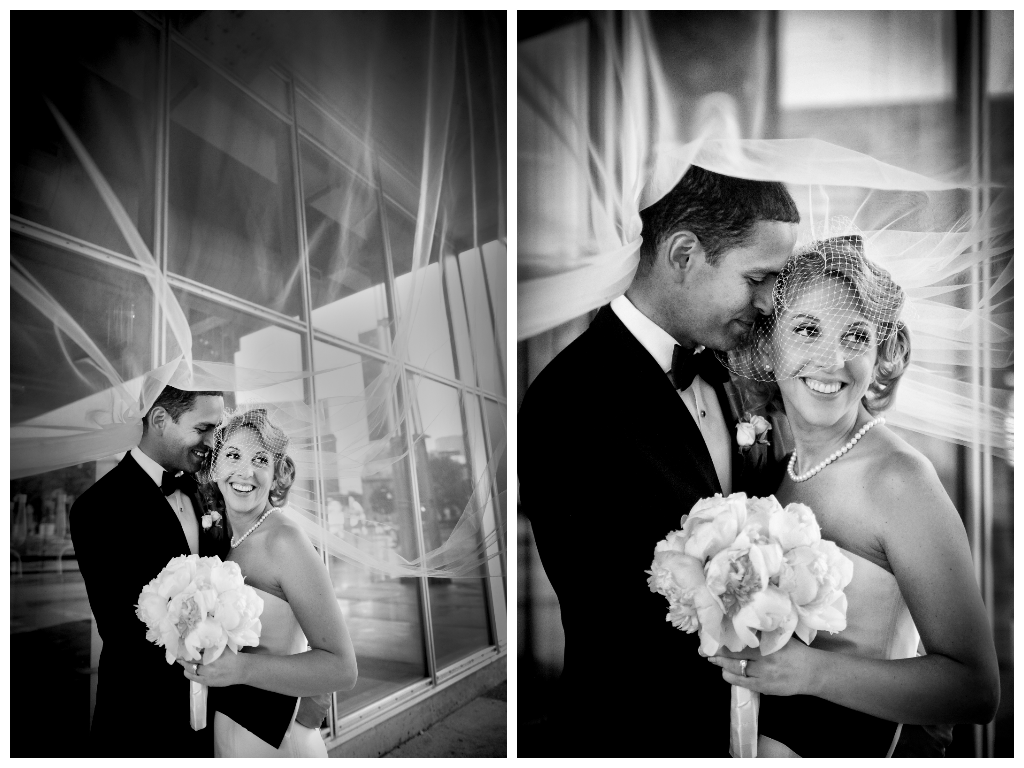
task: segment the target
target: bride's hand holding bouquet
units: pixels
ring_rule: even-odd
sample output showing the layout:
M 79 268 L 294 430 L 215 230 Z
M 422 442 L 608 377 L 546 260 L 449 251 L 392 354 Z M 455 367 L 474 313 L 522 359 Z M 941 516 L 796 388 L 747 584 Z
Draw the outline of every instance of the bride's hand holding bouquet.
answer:
M 681 521 L 682 527 L 657 544 L 648 582 L 651 591 L 664 595 L 670 603 L 666 619 L 685 632 L 699 632 L 701 654 L 714 658 L 724 648 L 735 653 L 757 647 L 762 657 L 778 652 L 794 634 L 809 646 L 818 630 L 837 632 L 846 627 L 846 598 L 843 592 L 853 576 L 853 565 L 833 542 L 823 540 L 814 514 L 807 506 L 794 503 L 783 508 L 774 497 L 748 498 L 744 493 L 701 499 Z M 757 694 L 747 687 L 732 686 L 731 752 L 736 756 L 756 756 Z M 736 663 L 745 677 L 747 659 Z
M 245 585 L 238 563 L 221 561 L 219 557 L 202 557 L 191 555 L 176 557 L 141 591 L 136 614 L 147 625 L 147 639 L 165 649 L 167 664 L 178 662 L 194 671 L 199 664 L 210 664 L 219 659 L 227 647 L 236 653 L 244 646 L 258 646 L 261 627 L 259 617 L 263 610 L 263 601 L 253 589 Z M 206 686 L 193 680 L 190 687 L 190 719 L 193 729 L 200 730 L 206 726 Z

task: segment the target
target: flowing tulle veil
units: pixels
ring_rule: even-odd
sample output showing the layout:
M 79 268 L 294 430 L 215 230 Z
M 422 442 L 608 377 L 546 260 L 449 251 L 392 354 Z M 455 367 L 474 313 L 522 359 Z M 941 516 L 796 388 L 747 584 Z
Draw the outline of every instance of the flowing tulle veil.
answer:
M 495 436 L 488 445 L 476 445 L 483 429 L 467 429 L 468 504 L 444 542 L 426 537 L 401 549 L 384 549 L 358 532 L 329 528 L 325 487 L 338 479 L 387 474 L 415 456 L 429 428 L 418 408 L 413 376 L 405 376 L 405 364 L 433 352 L 420 348 L 417 321 L 432 261 L 458 271 L 448 246 L 452 211 L 471 212 L 470 232 L 475 239 L 479 219 L 504 247 L 503 145 L 479 146 L 480 136 L 504 137 L 503 104 L 491 103 L 504 87 L 490 66 L 503 34 L 470 39 L 464 18 L 453 14 L 430 14 L 405 55 L 419 57 L 426 84 L 421 113 L 410 108 L 410 120 L 417 119 L 420 145 L 409 153 L 420 160 L 414 182 L 392 179 L 416 208 L 408 272 L 400 276 L 400 304 L 391 313 L 380 364 L 329 365 L 268 359 L 260 366 L 203 360 L 178 294 L 126 208 L 130 204 L 102 170 L 62 110 L 47 98 L 48 111 L 125 244 L 131 272 L 141 277 L 160 321 L 153 345 L 159 364 L 137 375 L 127 375 L 71 307 L 56 298 L 14 246 L 10 265 L 11 289 L 21 311 L 37 313 L 49 321 L 68 367 L 91 393 L 84 398 L 11 425 L 11 471 L 13 479 L 105 458 L 128 451 L 141 437 L 141 420 L 165 385 L 192 391 L 224 390 L 235 409 L 258 402 L 288 435 L 299 479 L 290 496 L 287 512 L 322 549 L 337 557 L 390 576 L 500 577 L 502 568 L 488 568 L 488 562 L 505 556 L 502 523 L 505 418 L 486 434 Z M 353 160 L 353 176 L 381 180 L 375 145 L 372 99 L 387 97 L 389 49 L 382 45 L 360 71 L 347 74 L 365 90 L 362 133 L 347 140 L 367 150 Z M 366 230 L 359 201 L 350 199 L 334 214 L 343 233 Z M 219 129 L 229 141 L 245 142 L 250 135 L 247 125 L 226 123 Z M 342 382 L 340 395 L 311 396 L 326 375 Z M 475 85 L 466 75 L 471 45 L 485 71 Z M 332 437 L 358 421 L 360 436 L 347 443 Z M 466 144 L 477 165 L 454 157 Z M 466 408 L 468 419 L 482 420 L 479 409 Z M 473 130 L 473 121 L 486 121 L 487 131 Z M 376 16 L 361 20 L 372 27 Z
M 593 13 L 589 19 L 525 41 L 519 45 L 519 153 L 518 338 L 525 350 L 560 346 L 547 338 L 579 332 L 587 314 L 626 291 L 638 262 L 641 236 L 640 211 L 670 191 L 691 165 L 735 177 L 785 182 L 801 211 L 800 243 L 829 236 L 837 214 L 864 236 L 866 256 L 889 271 L 908 296 L 903 316 L 913 338 L 913 357 L 887 418 L 890 424 L 933 437 L 986 449 L 1004 457 L 1012 448 L 1012 429 L 993 387 L 970 375 L 984 358 L 991 368 L 1012 363 L 1012 318 L 1006 296 L 1012 293 L 1012 191 L 989 186 L 969 172 L 909 170 L 818 139 L 745 139 L 737 99 L 726 93 L 703 94 L 684 104 L 668 85 L 663 58 L 672 52 L 658 49 L 648 13 Z M 539 368 L 531 363 L 530 378 Z

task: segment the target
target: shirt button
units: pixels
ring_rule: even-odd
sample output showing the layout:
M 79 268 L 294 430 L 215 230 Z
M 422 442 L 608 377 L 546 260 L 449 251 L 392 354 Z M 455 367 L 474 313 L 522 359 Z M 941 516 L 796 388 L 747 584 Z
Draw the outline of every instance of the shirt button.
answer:
M 706 417 L 706 411 L 702 410 L 700 411 L 700 415 L 702 418 Z

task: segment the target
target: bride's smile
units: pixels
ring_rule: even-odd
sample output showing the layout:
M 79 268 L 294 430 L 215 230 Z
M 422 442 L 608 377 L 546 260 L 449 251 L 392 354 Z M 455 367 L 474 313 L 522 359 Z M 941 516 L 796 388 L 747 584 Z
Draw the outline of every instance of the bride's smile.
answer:
M 242 428 L 230 435 L 221 448 L 215 459 L 215 476 L 229 514 L 240 517 L 261 513 L 266 506 L 273 482 L 273 458 L 267 450 L 261 447 L 256 436 L 251 429 Z

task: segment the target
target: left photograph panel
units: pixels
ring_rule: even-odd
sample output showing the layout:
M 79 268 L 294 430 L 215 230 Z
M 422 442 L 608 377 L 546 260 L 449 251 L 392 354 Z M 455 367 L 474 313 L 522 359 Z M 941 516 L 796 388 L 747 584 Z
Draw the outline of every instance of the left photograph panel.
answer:
M 61 12 L 10 15 L 10 347 L 10 656 L 12 757 L 326 757 L 430 756 L 409 740 L 459 711 L 489 736 L 465 756 L 505 756 L 504 704 L 507 646 L 506 13 L 500 12 Z M 495 707 L 471 708 L 483 696 Z

